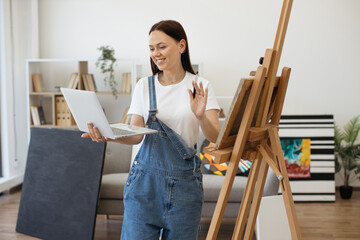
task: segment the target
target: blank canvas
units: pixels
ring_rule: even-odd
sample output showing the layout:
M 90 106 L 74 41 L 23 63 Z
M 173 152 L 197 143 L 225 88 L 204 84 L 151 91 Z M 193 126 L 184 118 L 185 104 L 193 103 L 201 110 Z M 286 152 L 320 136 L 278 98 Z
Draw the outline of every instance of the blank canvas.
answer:
M 69 130 L 38 128 L 32 128 L 25 173 L 17 222 L 16 231 L 22 233 L 44 239 L 52 240 L 61 239 L 73 240 L 91 239 L 93 238 L 99 192 L 106 144 L 104 143 L 95 143 L 88 139 L 81 138 L 81 132 Z

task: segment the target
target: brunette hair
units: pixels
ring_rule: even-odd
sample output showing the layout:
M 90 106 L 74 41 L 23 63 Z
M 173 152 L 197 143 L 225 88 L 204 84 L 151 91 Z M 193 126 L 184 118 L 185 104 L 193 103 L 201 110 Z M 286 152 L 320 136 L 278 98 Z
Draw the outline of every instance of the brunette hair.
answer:
M 185 31 L 180 23 L 176 21 L 172 20 L 163 20 L 153 25 L 149 32 L 149 36 L 153 31 L 157 30 L 163 32 L 177 41 L 184 39 L 186 43 L 186 47 L 184 52 L 181 55 L 181 62 L 184 69 L 185 70 L 191 72 L 192 74 L 196 74 L 192 67 L 190 59 L 189 48 L 189 46 L 187 38 Z M 161 72 L 161 71 L 152 60 L 150 56 L 150 62 L 152 71 L 154 75 L 159 72 Z

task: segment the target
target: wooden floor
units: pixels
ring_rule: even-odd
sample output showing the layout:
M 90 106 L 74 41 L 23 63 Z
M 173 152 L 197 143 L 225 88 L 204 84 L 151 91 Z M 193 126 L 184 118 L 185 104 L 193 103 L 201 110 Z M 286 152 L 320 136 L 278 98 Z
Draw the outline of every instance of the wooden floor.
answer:
M 296 203 L 295 205 L 303 240 L 323 240 L 360 239 L 360 191 L 355 191 L 351 200 L 342 200 L 337 193 L 337 203 Z M 7 192 L 0 197 L 0 240 L 25 240 L 38 239 L 26 235 L 20 234 L 15 232 L 15 228 L 20 198 L 20 191 L 11 194 Z M 106 216 L 98 215 L 95 232 L 95 240 L 118 240 L 120 235 L 122 218 L 118 216 L 113 216 L 109 219 L 104 218 Z M 235 223 L 235 219 L 226 219 L 223 222 L 218 239 L 223 240 L 231 239 L 233 228 Z M 199 235 L 199 240 L 205 239 L 207 230 L 211 219 L 203 219 L 201 223 L 201 231 Z

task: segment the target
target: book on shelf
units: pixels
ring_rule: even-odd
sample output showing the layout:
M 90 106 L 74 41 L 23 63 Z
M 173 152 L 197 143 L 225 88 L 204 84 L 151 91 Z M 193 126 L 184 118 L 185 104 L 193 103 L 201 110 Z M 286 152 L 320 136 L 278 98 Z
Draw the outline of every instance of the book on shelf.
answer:
M 38 73 L 34 73 L 33 75 L 32 73 L 32 77 L 33 91 L 36 92 L 43 92 L 44 90 L 44 85 L 42 77 L 42 75 Z
M 43 108 L 42 106 L 34 105 L 31 106 L 31 111 L 32 121 L 35 127 L 36 126 L 47 124 L 46 123 Z
M 56 125 L 61 126 L 72 126 L 76 124 L 74 119 L 68 106 L 63 96 L 56 96 L 55 99 L 55 105 L 56 121 Z
M 87 77 L 88 75 L 88 80 L 90 88 L 91 91 L 95 91 L 96 92 L 97 90 L 94 77 L 93 74 L 88 74 Z
M 64 125 L 61 123 L 63 123 L 62 116 L 62 105 L 61 100 L 62 102 L 62 97 L 60 96 L 56 96 L 55 99 L 55 106 L 56 120 L 55 124 L 60 126 Z
M 84 89 L 83 90 L 93 91 L 97 91 L 96 88 L 96 86 L 93 75 L 91 74 L 85 73 L 80 76 L 78 73 L 73 73 L 71 76 L 67 86 L 67 88 L 75 89 L 79 89 L 80 87 L 80 82 L 81 80 L 83 84 L 82 85 Z
M 79 88 L 81 79 L 79 74 L 76 74 L 76 77 L 74 83 L 72 87 L 74 89 L 78 89 Z
M 76 125 L 75 121 L 71 113 L 70 109 L 66 106 L 65 117 L 65 126 L 71 126 Z
M 122 78 L 122 87 L 121 91 L 124 93 L 131 93 L 131 73 L 123 73 Z
M 84 87 L 84 90 L 86 90 L 90 91 L 90 88 L 89 83 L 87 78 L 87 74 L 82 74 L 82 78 Z
M 68 83 L 67 88 L 72 88 L 72 89 L 76 87 L 74 87 L 75 85 L 76 79 L 78 74 L 76 73 L 72 73 L 70 79 Z
M 83 74 L 82 77 L 84 85 L 85 90 L 92 91 L 96 92 L 97 91 L 96 88 L 95 82 L 92 74 L 91 74 L 85 73 L 87 74 Z
M 40 125 L 45 125 L 46 123 L 45 118 L 44 111 L 42 106 L 38 106 L 37 109 L 38 114 L 40 122 Z
M 38 117 L 37 108 L 37 107 L 38 106 L 35 105 L 31 106 L 31 113 L 32 121 L 34 126 L 38 126 L 40 125 L 40 121 Z

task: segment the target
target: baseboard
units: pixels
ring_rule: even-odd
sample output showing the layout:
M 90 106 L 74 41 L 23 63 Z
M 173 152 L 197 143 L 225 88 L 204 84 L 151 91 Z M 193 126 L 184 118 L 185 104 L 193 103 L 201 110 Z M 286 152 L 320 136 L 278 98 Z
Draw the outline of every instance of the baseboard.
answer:
M 11 189 L 23 183 L 24 174 L 21 174 L 16 176 L 10 177 L 8 177 L 0 178 L 0 192 L 3 192 Z
M 9 193 L 11 194 L 15 193 L 19 191 L 21 191 L 22 187 L 22 183 L 18 185 L 9 189 Z
M 360 191 L 360 186 L 353 186 L 353 191 Z M 340 186 L 336 186 L 336 190 L 339 190 L 340 188 Z

